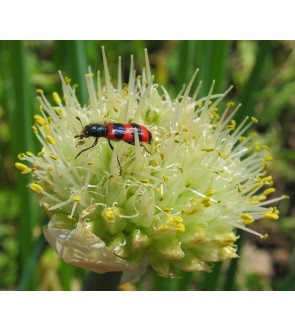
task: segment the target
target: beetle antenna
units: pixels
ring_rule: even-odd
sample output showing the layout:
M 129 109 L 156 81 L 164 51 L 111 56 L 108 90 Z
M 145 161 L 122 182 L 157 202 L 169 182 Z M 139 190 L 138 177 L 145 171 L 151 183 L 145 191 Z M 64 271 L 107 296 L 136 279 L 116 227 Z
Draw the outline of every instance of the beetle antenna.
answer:
M 82 127 L 82 131 L 84 127 L 83 126 L 82 122 L 80 118 L 76 116 L 76 118 L 80 123 Z

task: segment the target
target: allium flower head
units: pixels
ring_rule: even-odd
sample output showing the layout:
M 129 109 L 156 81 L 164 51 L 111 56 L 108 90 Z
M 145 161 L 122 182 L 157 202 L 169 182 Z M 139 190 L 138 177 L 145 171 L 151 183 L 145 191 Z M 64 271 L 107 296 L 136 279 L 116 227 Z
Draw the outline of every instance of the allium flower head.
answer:
M 69 79 L 61 77 L 63 92 L 62 99 L 57 93 L 53 93 L 54 107 L 45 97 L 43 91 L 39 90 L 40 114 L 36 115 L 33 129 L 43 148 L 37 155 L 29 152 L 20 154 L 19 158 L 30 163 L 31 167 L 19 162 L 15 166 L 24 173 L 31 173 L 33 178 L 28 187 L 39 195 L 40 204 L 50 217 L 50 222 L 44 229 L 45 238 L 66 262 L 100 273 L 111 271 L 135 271 L 143 264 L 149 263 L 161 276 L 175 276 L 178 270 L 189 271 L 208 271 L 212 263 L 236 257 L 237 228 L 262 236 L 246 226 L 261 218 L 278 219 L 278 211 L 276 207 L 269 208 L 265 206 L 282 198 L 266 200 L 268 195 L 274 192 L 272 177 L 266 174 L 267 163 L 271 160 L 268 146 L 251 145 L 252 135 L 245 135 L 255 118 L 245 120 L 237 126 L 233 118 L 239 107 L 230 102 L 226 103 L 222 101 L 230 89 L 221 94 L 213 94 L 213 84 L 207 97 L 198 98 L 199 87 L 194 93 L 190 91 L 196 72 L 186 88 L 176 99 L 172 99 L 166 90 L 154 83 L 146 52 L 146 67 L 140 76 L 135 75 L 132 57 L 128 84 L 122 84 L 120 62 L 117 87 L 111 83 L 106 57 L 103 51 L 105 82 L 102 86 L 99 72 L 95 83 L 94 75 L 90 72 L 85 76 L 89 95 L 89 104 L 83 107 L 76 98 L 75 89 Z M 153 134 L 151 144 L 140 144 L 139 131 L 135 130 L 133 146 L 123 141 L 112 142 L 113 151 L 110 147 L 106 138 L 99 138 L 97 145 L 75 158 L 80 151 L 93 144 L 95 137 L 80 139 L 74 137 L 81 134 L 81 124 L 85 125 L 106 122 L 127 124 L 134 123 L 144 126 Z

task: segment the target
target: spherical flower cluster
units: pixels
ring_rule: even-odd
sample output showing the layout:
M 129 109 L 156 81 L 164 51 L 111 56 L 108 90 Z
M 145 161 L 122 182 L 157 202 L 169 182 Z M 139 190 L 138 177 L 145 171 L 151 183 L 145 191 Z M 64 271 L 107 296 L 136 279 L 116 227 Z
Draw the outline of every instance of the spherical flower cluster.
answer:
M 32 180 L 28 187 L 39 195 L 40 204 L 51 219 L 44 229 L 45 238 L 66 262 L 100 273 L 111 271 L 136 271 L 143 265 L 148 264 L 162 276 L 175 276 L 179 270 L 188 271 L 209 271 L 212 263 L 236 257 L 237 228 L 262 236 L 246 226 L 261 218 L 279 219 L 277 207 L 264 207 L 282 198 L 267 200 L 267 195 L 274 192 L 272 176 L 267 176 L 266 167 L 271 158 L 268 146 L 251 145 L 252 135 L 245 135 L 252 122 L 256 122 L 255 118 L 245 120 L 237 127 L 233 118 L 239 107 L 222 101 L 230 89 L 221 94 L 213 94 L 213 84 L 207 97 L 198 98 L 199 87 L 190 97 L 190 90 L 197 72 L 193 76 L 187 87 L 173 100 L 166 90 L 154 83 L 146 52 L 146 67 L 140 76 L 135 75 L 132 58 L 128 85 L 122 83 L 120 61 L 117 87 L 112 86 L 105 55 L 103 51 L 105 86 L 102 86 L 99 72 L 95 85 L 94 75 L 90 72 L 85 76 L 89 95 L 89 105 L 81 106 L 75 95 L 75 86 L 61 75 L 63 97 L 53 93 L 53 99 L 57 106 L 52 106 L 45 97 L 43 91 L 39 89 L 40 114 L 36 115 L 33 130 L 42 145 L 42 150 L 36 154 L 29 152 L 20 154 L 16 167 L 24 173 L 32 173 Z M 134 129 L 134 145 L 126 144 L 123 139 L 112 143 L 113 150 L 106 138 L 99 138 L 97 145 L 76 157 L 81 150 L 94 144 L 95 137 L 81 139 L 82 126 L 107 122 L 127 124 L 134 123 L 144 126 L 152 133 L 152 143 L 141 143 L 138 130 Z M 224 111 L 218 110 L 221 104 Z

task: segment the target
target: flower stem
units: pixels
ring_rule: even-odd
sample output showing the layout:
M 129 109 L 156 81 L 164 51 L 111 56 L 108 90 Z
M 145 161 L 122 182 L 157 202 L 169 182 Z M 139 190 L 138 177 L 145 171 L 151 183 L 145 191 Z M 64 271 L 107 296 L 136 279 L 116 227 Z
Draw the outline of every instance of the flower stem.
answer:
M 122 272 L 111 272 L 103 274 L 98 274 L 94 272 L 89 272 L 85 279 L 83 289 L 83 291 L 114 291 L 118 290 L 118 288 L 122 274 Z

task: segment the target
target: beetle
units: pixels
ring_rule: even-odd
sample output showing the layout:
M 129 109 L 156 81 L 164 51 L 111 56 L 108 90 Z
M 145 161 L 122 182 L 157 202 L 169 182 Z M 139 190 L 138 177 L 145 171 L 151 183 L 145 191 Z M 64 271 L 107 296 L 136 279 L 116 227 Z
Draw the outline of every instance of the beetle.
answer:
M 135 131 L 137 130 L 138 137 L 140 143 L 146 143 L 150 144 L 152 140 L 152 135 L 150 131 L 145 127 L 136 123 L 124 124 L 119 123 L 107 122 L 103 124 L 95 123 L 89 124 L 84 127 L 79 117 L 75 117 L 81 123 L 82 127 L 82 133 L 73 137 L 82 139 L 84 138 L 95 137 L 94 143 L 91 146 L 80 151 L 75 158 L 75 159 L 79 156 L 84 152 L 96 146 L 100 137 L 103 137 L 107 139 L 110 147 L 113 151 L 113 147 L 109 141 L 123 141 L 131 145 L 135 145 Z

